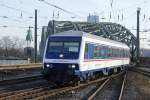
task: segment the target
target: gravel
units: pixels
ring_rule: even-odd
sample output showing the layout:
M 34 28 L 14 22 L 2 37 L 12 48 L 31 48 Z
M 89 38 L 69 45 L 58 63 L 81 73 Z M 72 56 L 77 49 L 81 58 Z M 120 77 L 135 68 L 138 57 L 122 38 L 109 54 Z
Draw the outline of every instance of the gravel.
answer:
M 121 100 L 150 100 L 150 77 L 145 76 L 136 72 L 134 72 L 128 71 L 127 77 L 125 85 L 124 93 L 123 94 L 123 99 Z
M 117 100 L 119 97 L 122 84 L 123 80 L 123 76 L 121 74 L 121 76 L 113 78 L 106 84 L 102 90 L 98 93 L 94 99 L 95 100 Z

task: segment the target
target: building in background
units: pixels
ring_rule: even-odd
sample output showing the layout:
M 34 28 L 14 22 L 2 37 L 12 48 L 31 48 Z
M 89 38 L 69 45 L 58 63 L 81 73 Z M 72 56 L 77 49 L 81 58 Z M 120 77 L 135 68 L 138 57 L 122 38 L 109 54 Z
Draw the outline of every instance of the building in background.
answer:
M 150 37 L 149 39 L 150 35 L 150 32 L 141 32 L 140 35 L 140 46 L 141 56 L 144 57 L 150 57 Z
M 39 47 L 40 57 L 43 57 L 44 50 L 45 46 L 46 40 L 48 36 L 47 26 L 43 26 L 42 29 L 41 37 L 41 41 Z
M 99 21 L 99 16 L 95 14 L 93 15 L 88 14 L 90 15 L 88 16 L 87 17 L 87 22 L 92 23 L 98 23 Z

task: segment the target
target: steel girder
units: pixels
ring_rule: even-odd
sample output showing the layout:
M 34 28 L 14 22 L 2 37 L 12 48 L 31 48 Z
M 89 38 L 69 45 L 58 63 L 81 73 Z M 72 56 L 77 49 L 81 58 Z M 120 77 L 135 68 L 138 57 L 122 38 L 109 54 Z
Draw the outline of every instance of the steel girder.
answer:
M 54 23 L 53 25 L 53 21 L 50 21 L 48 25 L 48 34 L 54 34 L 52 33 L 53 31 L 52 32 L 53 28 L 55 33 L 71 30 L 77 30 L 82 31 L 93 34 L 106 38 L 107 38 L 117 41 L 122 42 L 126 44 L 130 47 L 132 61 L 133 60 L 136 58 L 136 37 L 127 29 L 123 26 L 119 24 L 108 22 L 92 23 L 82 22 L 78 22 L 62 21 L 54 21 Z

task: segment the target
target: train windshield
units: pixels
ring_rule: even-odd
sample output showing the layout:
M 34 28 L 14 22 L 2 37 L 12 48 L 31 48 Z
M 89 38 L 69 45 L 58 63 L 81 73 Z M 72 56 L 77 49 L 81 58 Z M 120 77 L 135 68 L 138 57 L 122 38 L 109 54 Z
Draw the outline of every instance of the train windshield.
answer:
M 48 49 L 48 51 L 46 52 L 51 53 L 78 53 L 79 51 L 79 42 L 49 42 Z
M 80 46 L 80 42 L 81 40 L 74 38 L 75 39 L 67 38 L 69 39 L 65 38 L 67 39 L 58 38 L 60 39 L 56 38 L 58 39 L 54 38 L 56 39 L 50 39 L 47 46 L 46 57 L 46 58 L 51 59 L 78 59 L 79 55 Z
M 63 42 L 49 42 L 48 48 L 48 52 L 50 53 L 54 53 L 57 52 L 55 53 L 60 53 L 62 49 L 63 45 Z
M 79 51 L 79 42 L 64 42 L 64 48 L 63 49 L 64 53 L 78 53 Z

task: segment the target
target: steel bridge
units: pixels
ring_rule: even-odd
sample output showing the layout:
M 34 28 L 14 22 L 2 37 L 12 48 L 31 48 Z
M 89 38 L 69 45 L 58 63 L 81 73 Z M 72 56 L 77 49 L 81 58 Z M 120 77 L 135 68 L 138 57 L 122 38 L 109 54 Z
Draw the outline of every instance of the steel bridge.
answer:
M 48 36 L 48 35 L 56 33 L 70 30 L 74 30 L 83 31 L 88 33 L 97 35 L 102 37 L 111 39 L 117 41 L 122 42 L 126 44 L 130 47 L 131 55 L 131 60 L 134 61 L 136 60 L 136 49 L 137 51 L 136 44 L 136 37 L 127 29 L 123 26 L 119 24 L 108 22 L 93 23 L 81 22 L 62 21 L 50 21 L 48 25 L 46 36 Z

